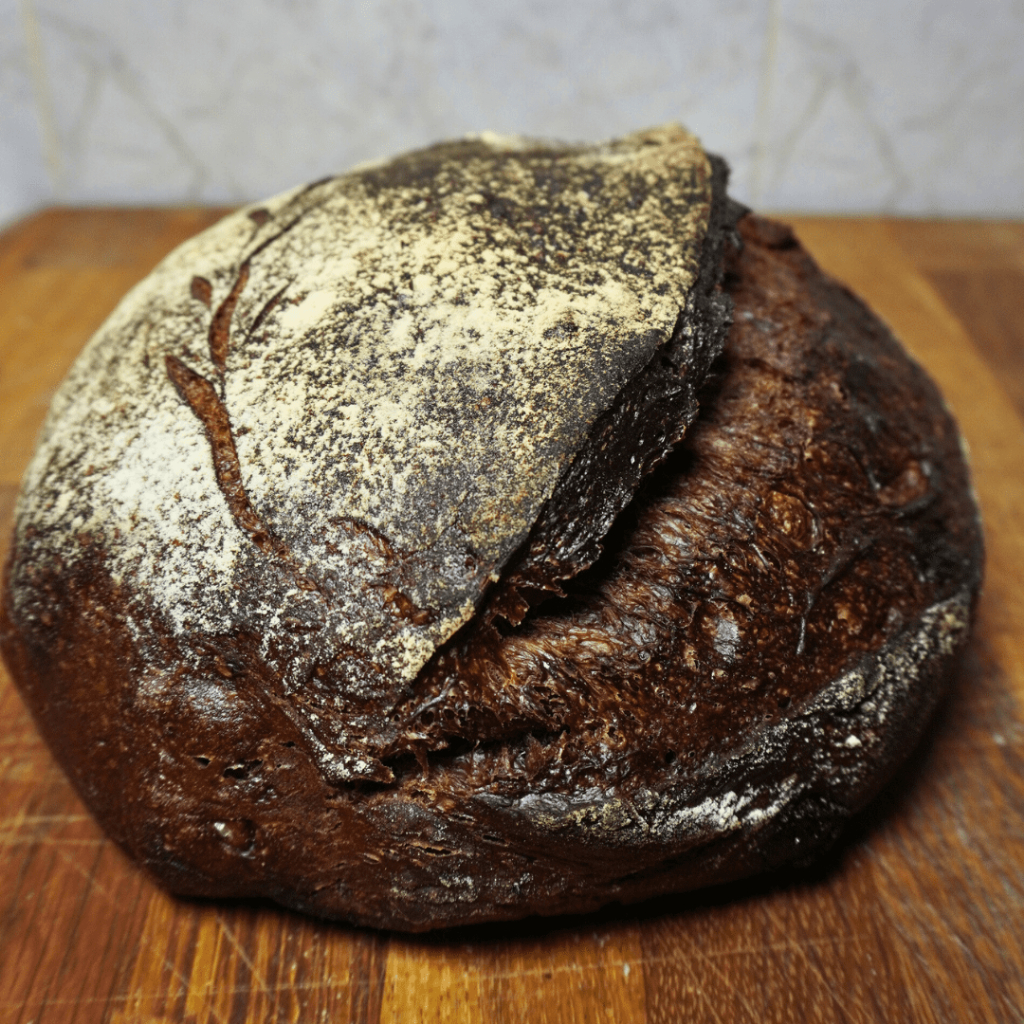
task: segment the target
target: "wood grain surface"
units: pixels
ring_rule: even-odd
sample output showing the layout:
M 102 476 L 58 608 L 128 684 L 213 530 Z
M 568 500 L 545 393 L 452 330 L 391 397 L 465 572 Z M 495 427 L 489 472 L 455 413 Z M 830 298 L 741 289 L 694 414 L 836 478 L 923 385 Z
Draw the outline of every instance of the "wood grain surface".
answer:
M 988 545 L 987 579 L 974 640 L 935 722 L 907 765 L 816 868 L 596 915 L 411 938 L 316 922 L 269 906 L 184 902 L 162 893 L 104 839 L 54 764 L 6 675 L 0 671 L 0 1024 L 323 1022 L 718 1022 L 1024 1022 L 1024 302 L 1024 224 L 789 218 L 820 263 L 867 299 L 937 379 L 970 444 Z M 28 219 L 0 236 L 0 522 L 5 546 L 16 489 L 53 390 L 78 350 L 118 300 L 170 247 L 215 220 L 220 210 L 51 210 Z

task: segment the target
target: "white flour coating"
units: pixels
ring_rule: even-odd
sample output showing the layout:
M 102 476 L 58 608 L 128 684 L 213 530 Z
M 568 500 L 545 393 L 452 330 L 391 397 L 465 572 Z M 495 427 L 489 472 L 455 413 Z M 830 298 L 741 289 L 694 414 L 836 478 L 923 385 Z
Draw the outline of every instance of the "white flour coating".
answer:
M 59 391 L 22 489 L 17 529 L 34 531 L 38 553 L 74 565 L 86 537 L 102 546 L 113 580 L 144 590 L 160 620 L 177 635 L 250 629 L 258 635 L 289 618 L 314 623 L 318 644 L 349 649 L 395 678 L 411 680 L 441 642 L 471 616 L 481 594 L 525 536 L 595 421 L 672 333 L 693 284 L 710 204 L 709 164 L 694 137 L 669 125 L 599 147 L 562 150 L 492 134 L 433 150 L 423 176 L 409 172 L 421 154 L 373 165 L 237 212 L 176 250 L 130 292 L 86 347 Z M 169 376 L 168 357 L 205 382 L 227 415 L 247 504 L 278 547 L 261 550 L 218 481 L 207 424 Z M 209 326 L 220 309 L 227 323 L 219 352 Z

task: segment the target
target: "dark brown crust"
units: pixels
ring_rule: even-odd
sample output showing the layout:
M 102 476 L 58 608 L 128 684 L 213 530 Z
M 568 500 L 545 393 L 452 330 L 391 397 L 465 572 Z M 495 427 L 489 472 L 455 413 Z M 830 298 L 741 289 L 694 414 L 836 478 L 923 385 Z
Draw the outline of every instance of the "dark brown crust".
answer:
M 743 209 L 727 197 L 728 168 L 721 158 L 710 156 L 712 200 L 707 230 L 701 245 L 698 276 L 671 339 L 623 389 L 613 406 L 598 420 L 544 508 L 519 552 L 505 567 L 499 585 L 493 589 L 479 617 L 490 622 L 498 613 L 517 626 L 529 607 L 531 591 L 535 600 L 552 592 L 562 595 L 560 584 L 588 567 L 599 557 L 608 530 L 651 470 L 665 459 L 699 414 L 697 396 L 715 358 L 720 355 L 732 311 L 731 300 L 721 287 L 721 271 L 725 248 L 735 236 L 735 224 Z
M 738 313 L 717 378 L 704 390 L 702 415 L 690 439 L 644 490 L 617 528 L 617 545 L 595 573 L 565 585 L 573 600 L 541 607 L 525 627 L 504 637 L 486 622 L 474 623 L 424 671 L 407 709 L 425 743 L 441 747 L 451 739 L 496 739 L 526 731 L 557 735 L 571 722 L 573 771 L 563 781 L 579 787 L 595 736 L 615 736 L 593 770 L 607 784 L 612 766 L 624 785 L 676 757 L 694 767 L 737 743 L 743 733 L 810 698 L 855 656 L 876 651 L 929 606 L 969 583 L 979 559 L 979 535 L 957 433 L 933 385 L 861 302 L 821 274 L 782 226 L 749 216 L 742 224 L 746 245 L 729 282 Z M 415 720 L 416 707 L 429 709 L 429 723 Z
M 687 440 L 617 521 L 601 560 L 560 598 L 538 605 L 516 629 L 480 619 L 458 633 L 421 674 L 408 698 L 383 705 L 372 689 L 321 664 L 300 690 L 287 691 L 253 636 L 209 636 L 185 650 L 167 634 L 133 635 L 98 548 L 70 574 L 22 566 L 33 590 L 12 622 L 7 585 L 0 634 L 4 655 L 44 734 L 84 799 L 111 835 L 175 892 L 207 896 L 265 896 L 311 913 L 410 930 L 584 909 L 733 878 L 806 855 L 831 841 L 844 820 L 881 785 L 918 735 L 965 636 L 981 567 L 981 535 L 957 432 L 932 384 L 856 297 L 823 277 L 785 228 L 749 216 L 726 282 L 737 312 L 719 375 L 705 391 L 701 417 Z M 305 719 L 311 712 L 364 739 L 376 783 L 330 785 Z

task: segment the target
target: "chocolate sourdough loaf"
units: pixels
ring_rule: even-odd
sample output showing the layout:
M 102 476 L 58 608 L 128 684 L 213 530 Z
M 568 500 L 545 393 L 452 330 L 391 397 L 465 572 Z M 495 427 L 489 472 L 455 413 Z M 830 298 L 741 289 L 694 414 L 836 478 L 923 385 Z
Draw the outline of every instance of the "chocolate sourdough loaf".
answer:
M 316 914 L 408 931 L 589 908 L 738 877 L 818 851 L 883 782 L 917 736 L 966 637 L 981 570 L 981 535 L 957 432 L 932 384 L 860 301 L 821 274 L 785 228 L 746 214 L 725 196 L 725 166 L 671 125 L 595 147 L 565 147 L 491 135 L 433 147 L 309 186 L 234 214 L 174 252 L 124 300 L 83 353 L 56 397 L 19 501 L 0 626 L 4 656 L 53 751 L 108 834 L 176 893 L 266 898 Z

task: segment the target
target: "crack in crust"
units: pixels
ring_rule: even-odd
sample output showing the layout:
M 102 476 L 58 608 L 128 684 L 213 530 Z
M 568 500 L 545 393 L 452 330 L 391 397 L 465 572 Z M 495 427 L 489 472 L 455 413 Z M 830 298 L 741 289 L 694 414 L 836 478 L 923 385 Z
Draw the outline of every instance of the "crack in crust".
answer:
M 210 323 L 207 336 L 209 353 L 220 382 L 221 396 L 210 381 L 174 355 L 166 355 L 165 360 L 168 376 L 181 397 L 200 421 L 210 443 L 216 480 L 235 522 L 260 550 L 290 563 L 295 562 L 289 547 L 269 530 L 254 509 L 243 484 L 240 462 L 228 412 L 223 399 L 227 359 L 230 349 L 231 326 L 238 303 L 249 279 L 252 260 L 273 243 L 296 227 L 306 213 L 302 213 L 290 220 L 260 243 L 241 263 L 229 293 L 217 306 Z M 280 302 L 290 284 L 285 284 L 263 305 L 247 331 L 247 339 L 257 331 Z M 190 282 L 190 295 L 210 308 L 212 304 L 212 283 L 206 278 L 196 274 Z M 306 589 L 318 589 L 292 564 L 298 583 Z M 254 219 L 258 230 L 270 217 L 261 210 L 263 217 Z M 304 191 L 323 183 L 318 181 Z
M 221 379 L 223 380 L 230 340 L 230 328 L 236 305 L 249 278 L 250 259 L 246 259 L 242 263 L 235 281 L 229 294 L 219 305 L 213 317 L 209 328 L 208 339 L 210 355 Z
M 211 446 L 216 480 L 236 523 L 263 552 L 287 559 L 290 553 L 286 545 L 272 535 L 252 507 L 242 481 L 241 469 L 228 413 L 211 382 L 174 356 L 169 354 L 165 359 L 168 375 L 183 400 L 201 422 Z

